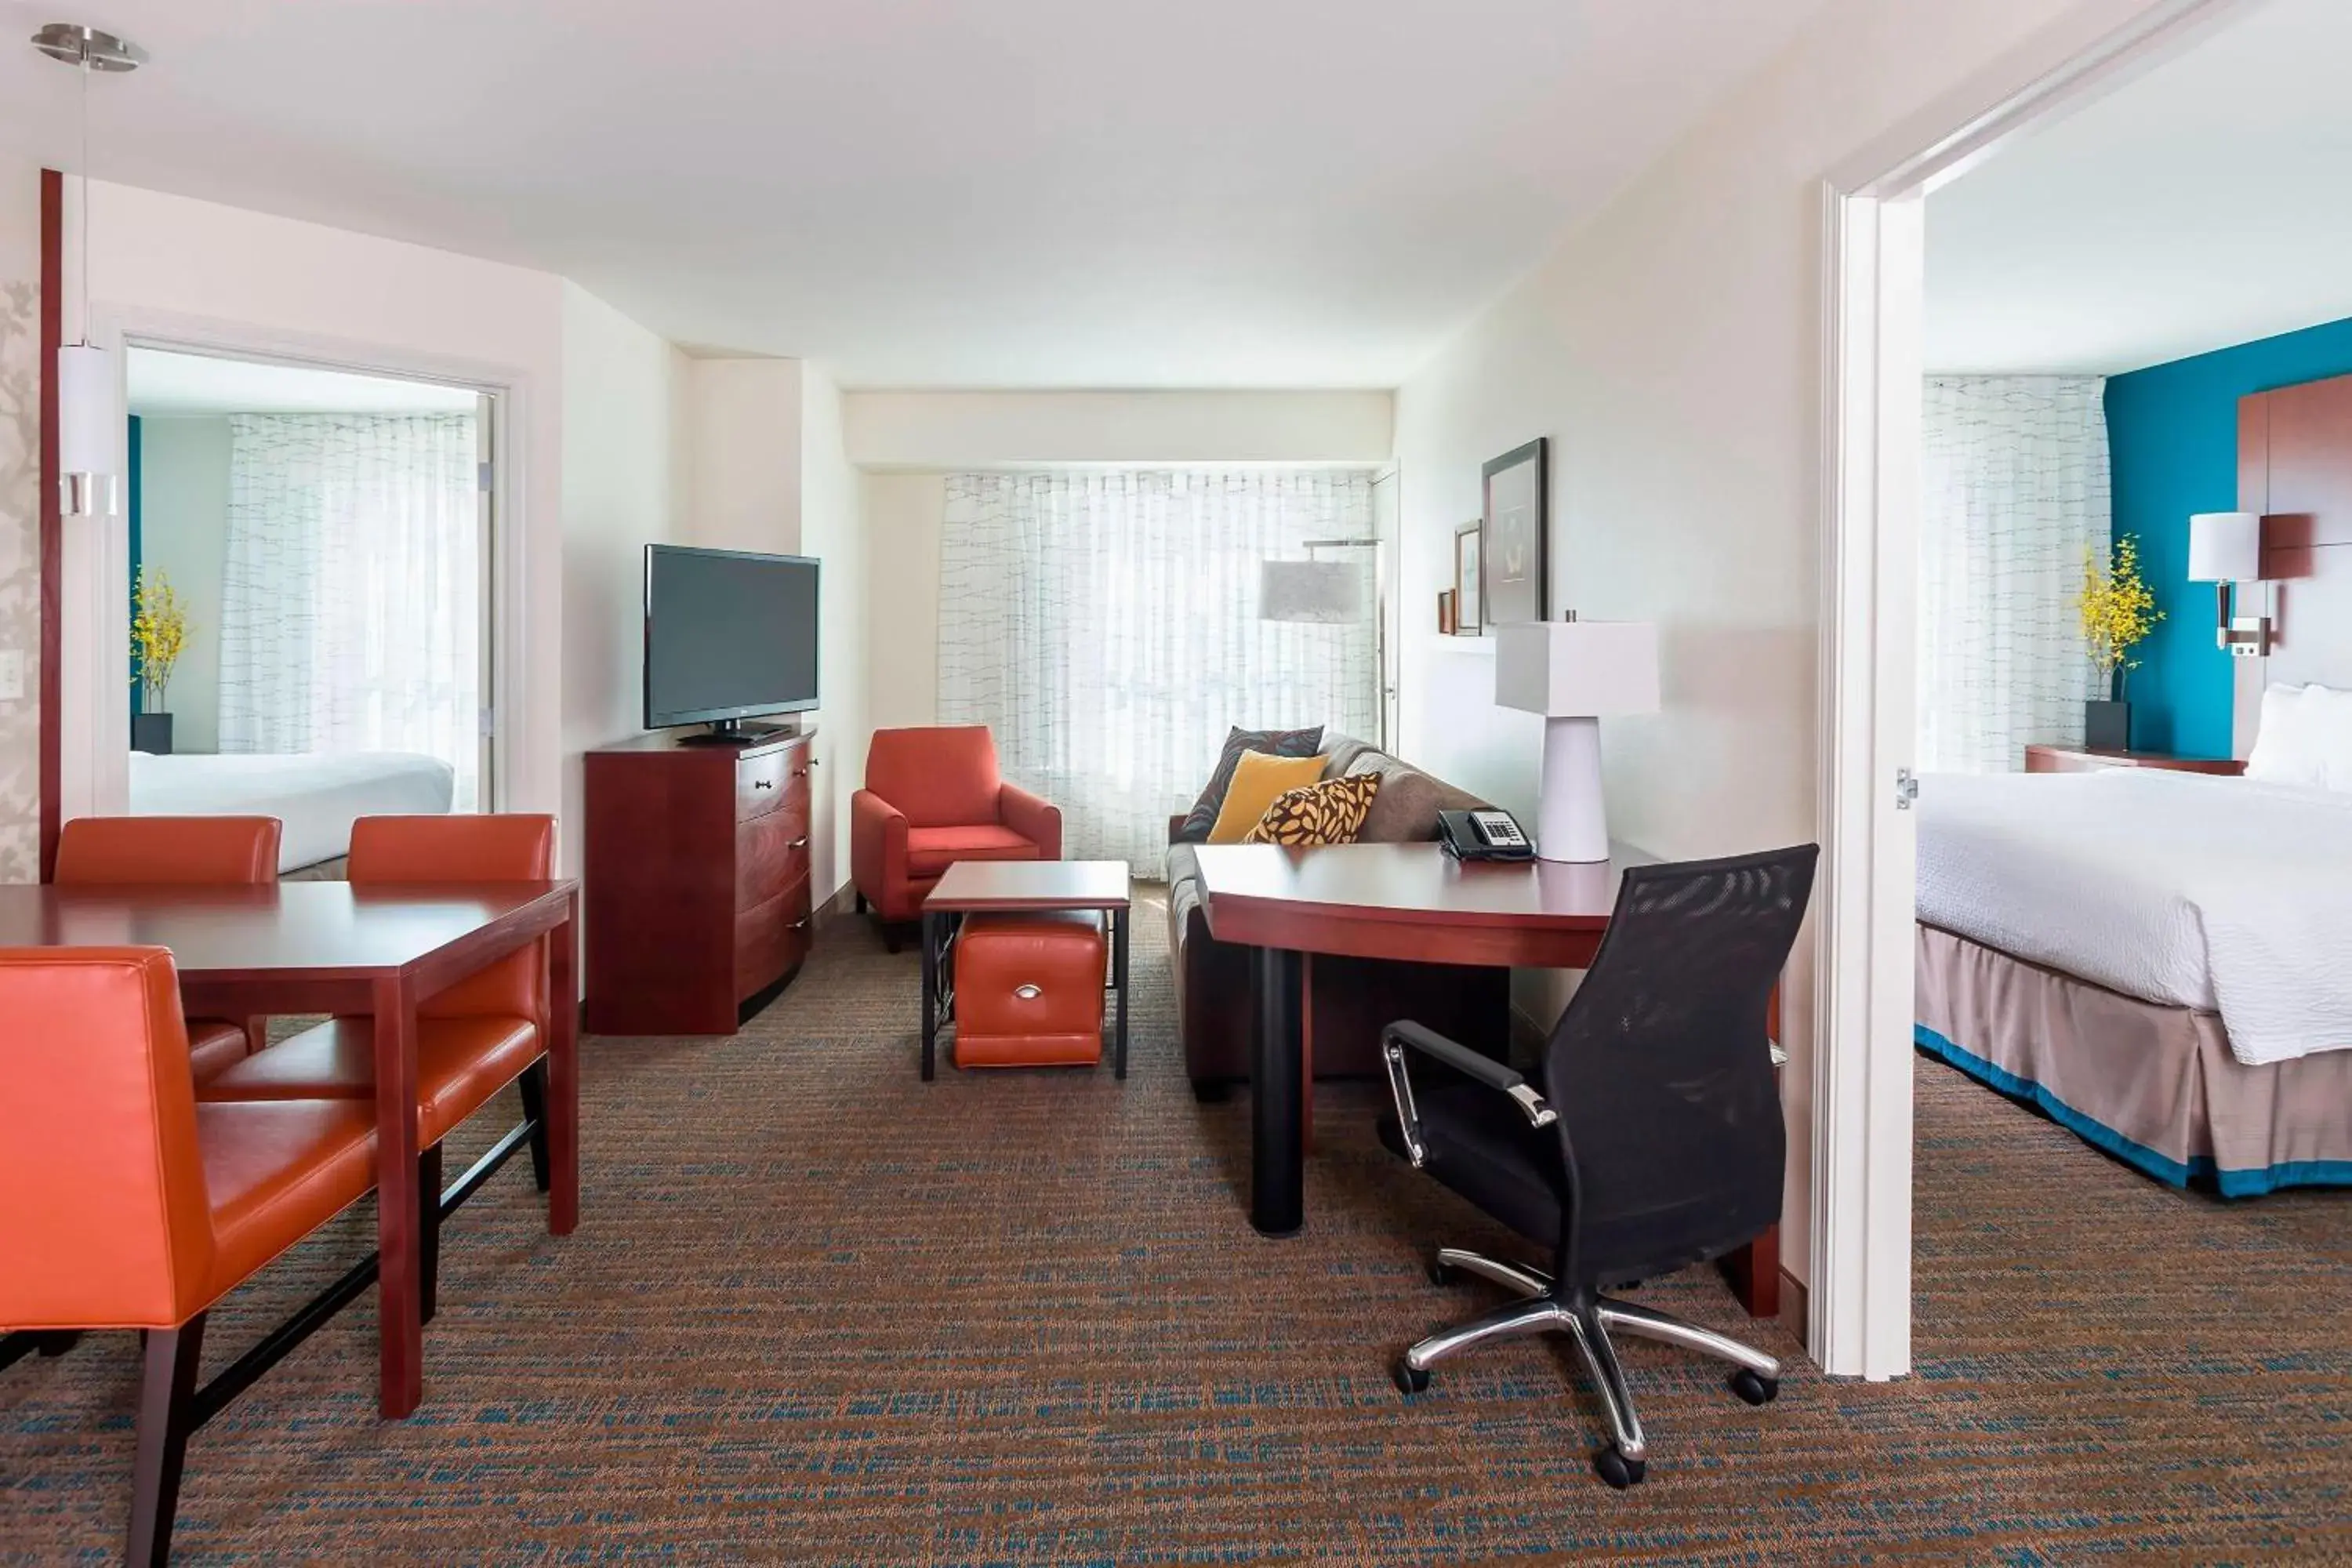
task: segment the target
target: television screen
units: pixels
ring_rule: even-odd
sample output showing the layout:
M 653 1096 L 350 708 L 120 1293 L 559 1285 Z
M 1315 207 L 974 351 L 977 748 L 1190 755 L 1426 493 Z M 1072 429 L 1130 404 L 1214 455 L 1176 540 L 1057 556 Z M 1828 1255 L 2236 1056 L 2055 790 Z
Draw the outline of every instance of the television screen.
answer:
M 645 723 L 647 729 L 708 722 L 726 728 L 740 719 L 810 710 L 818 705 L 819 563 L 808 558 L 650 545 L 646 549 L 645 683 Z

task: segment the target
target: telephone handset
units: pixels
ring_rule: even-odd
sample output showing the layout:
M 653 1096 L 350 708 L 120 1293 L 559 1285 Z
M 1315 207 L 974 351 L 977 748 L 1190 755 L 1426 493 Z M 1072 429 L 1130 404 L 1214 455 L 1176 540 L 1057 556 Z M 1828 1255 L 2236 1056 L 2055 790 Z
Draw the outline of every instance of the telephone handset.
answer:
M 1464 861 L 1523 861 L 1534 858 L 1534 847 L 1511 815 L 1501 810 L 1484 809 L 1468 811 L 1444 811 L 1439 814 L 1439 839 L 1446 852 Z

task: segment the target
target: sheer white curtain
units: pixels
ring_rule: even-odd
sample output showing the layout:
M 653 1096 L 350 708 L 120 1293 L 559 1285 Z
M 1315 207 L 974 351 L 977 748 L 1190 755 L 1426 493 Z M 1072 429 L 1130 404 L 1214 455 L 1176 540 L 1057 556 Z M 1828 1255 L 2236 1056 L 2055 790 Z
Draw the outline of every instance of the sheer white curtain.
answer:
M 475 419 L 469 415 L 233 416 L 228 526 L 221 628 L 220 748 L 226 752 L 404 751 L 437 756 L 457 769 L 457 809 L 474 808 L 478 758 L 479 568 Z
M 2109 457 L 2101 377 L 1930 377 L 1926 384 L 1918 621 L 1920 754 L 1924 769 L 1979 773 L 2020 770 L 2028 742 L 2082 741 L 2084 700 L 2100 696 L 2076 611 L 2086 551 L 2105 560 L 2111 531 Z
M 1258 619 L 1259 565 L 1266 559 L 1304 560 L 1306 540 L 1372 535 L 1370 474 L 1352 472 L 1252 470 L 966 474 L 948 478 L 939 613 L 939 712 L 941 722 L 990 724 L 1006 777 L 1055 801 L 1064 811 L 1066 856 L 1126 860 L 1145 877 L 1159 874 L 1171 816 L 1187 810 L 1215 764 L 1228 728 L 1325 727 L 1368 739 L 1377 733 L 1378 697 L 1371 616 L 1354 625 L 1286 625 Z M 1370 588 L 1369 550 L 1322 558 L 1359 557 Z

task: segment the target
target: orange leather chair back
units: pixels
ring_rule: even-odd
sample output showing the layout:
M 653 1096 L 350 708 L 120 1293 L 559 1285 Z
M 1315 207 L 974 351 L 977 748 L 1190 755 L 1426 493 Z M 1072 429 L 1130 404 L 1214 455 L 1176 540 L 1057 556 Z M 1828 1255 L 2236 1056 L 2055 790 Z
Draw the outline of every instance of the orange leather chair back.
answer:
M 7 1081 L 0 1096 L 0 1327 L 173 1327 L 202 1308 L 215 1247 L 196 1128 L 194 1092 L 173 960 L 159 947 L 0 950 L 0 1058 Z
M 1001 779 L 992 736 L 984 725 L 876 730 L 871 739 L 864 785 L 906 816 L 911 828 L 993 825 L 999 822 Z
M 196 885 L 254 885 L 277 881 L 281 830 L 279 819 L 264 816 L 122 816 L 76 818 L 62 825 L 54 880 L 62 885 L 184 884 Z
M 353 886 L 396 884 L 545 880 L 553 876 L 554 817 L 541 814 L 365 816 L 353 823 L 347 875 Z M 418 1012 L 425 1017 L 518 1016 L 546 1024 L 543 942 L 514 954 L 423 1004 Z

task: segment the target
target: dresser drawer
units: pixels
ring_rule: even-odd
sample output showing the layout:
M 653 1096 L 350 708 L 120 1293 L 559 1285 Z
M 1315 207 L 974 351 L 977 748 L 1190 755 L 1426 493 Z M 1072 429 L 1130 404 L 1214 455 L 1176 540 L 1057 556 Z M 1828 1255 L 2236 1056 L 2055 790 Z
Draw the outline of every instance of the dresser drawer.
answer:
M 739 823 L 736 827 L 736 910 L 747 911 L 777 897 L 796 881 L 804 881 L 809 872 L 809 845 L 805 807 L 784 809 Z
M 796 801 L 805 817 L 808 789 L 808 750 L 805 744 L 738 759 L 736 780 L 736 813 L 738 821 L 747 821 L 776 811 Z
M 804 878 L 776 898 L 737 915 L 735 930 L 735 967 L 738 999 L 764 988 L 801 963 L 808 954 L 812 928 L 808 885 Z

